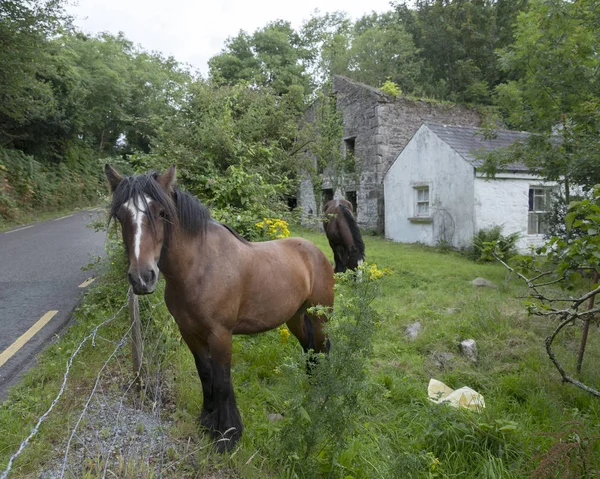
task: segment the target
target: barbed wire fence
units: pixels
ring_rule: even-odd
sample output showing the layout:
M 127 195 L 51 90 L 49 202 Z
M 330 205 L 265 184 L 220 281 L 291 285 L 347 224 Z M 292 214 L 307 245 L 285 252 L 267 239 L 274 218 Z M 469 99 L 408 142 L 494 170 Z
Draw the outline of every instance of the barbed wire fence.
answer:
M 9 460 L 5 470 L 0 474 L 0 479 L 6 479 L 11 472 L 15 461 L 32 441 L 65 392 L 75 359 L 87 343 L 95 347 L 98 340 L 113 346 L 97 372 L 76 421 L 65 436 L 64 450 L 60 454 L 61 459 L 52 460 L 38 476 L 50 478 L 79 477 L 86 474 L 96 477 L 143 477 L 147 476 L 162 477 L 173 472 L 178 463 L 194 459 L 194 455 L 204 447 L 197 447 L 189 442 L 183 446 L 170 440 L 167 433 L 168 426 L 163 419 L 163 408 L 165 403 L 163 377 L 165 362 L 170 350 L 165 345 L 174 340 L 168 324 L 153 325 L 156 313 L 164 304 L 162 292 L 158 291 L 153 295 L 140 298 L 141 321 L 136 325 L 131 311 L 132 322 L 118 340 L 109 339 L 101 334 L 101 329 L 115 321 L 127 307 L 133 308 L 138 298 L 129 290 L 125 301 L 111 316 L 94 327 L 90 333 L 83 338 L 68 359 L 60 388 L 51 404 Z M 130 341 L 132 346 L 130 359 L 125 347 Z M 79 391 L 69 391 L 75 395 Z

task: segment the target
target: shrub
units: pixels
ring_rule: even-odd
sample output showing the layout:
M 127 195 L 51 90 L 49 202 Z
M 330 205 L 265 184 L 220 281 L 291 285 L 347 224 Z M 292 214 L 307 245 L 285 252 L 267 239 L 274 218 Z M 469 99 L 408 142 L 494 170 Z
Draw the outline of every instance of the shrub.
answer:
M 398 85 L 394 82 L 388 80 L 381 86 L 380 90 L 392 96 L 396 97 L 401 96 L 402 92 Z
M 505 260 L 509 259 L 517 254 L 516 244 L 520 236 L 518 232 L 510 234 L 506 236 L 502 235 L 502 226 L 495 226 L 489 229 L 482 229 L 472 238 L 472 246 L 467 255 L 472 259 L 481 262 L 495 261 L 494 254 L 501 259 Z
M 379 293 L 378 280 L 391 272 L 387 269 L 379 270 L 376 265 L 363 263 L 357 271 L 336 274 L 336 299 L 333 313 L 321 307 L 316 309 L 317 314 L 329 317 L 326 329 L 331 341 L 330 355 L 319 355 L 308 377 L 302 364 L 295 359 L 284 365 L 290 391 L 284 427 L 281 432 L 277 454 L 288 477 L 366 477 L 372 470 L 363 470 L 366 466 L 360 458 L 361 449 L 364 445 L 359 440 L 361 425 L 358 419 L 361 412 L 367 408 L 367 398 L 373 386 L 367 373 L 368 360 L 372 354 L 373 338 L 380 317 L 370 305 Z

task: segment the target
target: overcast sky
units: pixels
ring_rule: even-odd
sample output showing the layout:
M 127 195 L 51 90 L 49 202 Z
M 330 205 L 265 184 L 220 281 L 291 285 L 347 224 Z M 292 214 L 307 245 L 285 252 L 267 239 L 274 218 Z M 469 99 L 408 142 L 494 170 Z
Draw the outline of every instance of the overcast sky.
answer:
M 75 4 L 67 7 L 68 12 L 75 16 L 75 23 L 79 28 L 88 33 L 107 31 L 115 34 L 122 30 L 127 38 L 141 45 L 147 50 L 155 50 L 175 57 L 178 61 L 190 64 L 204 74 L 208 71 L 207 60 L 221 51 L 227 38 L 235 35 L 242 29 L 250 33 L 274 20 L 281 19 L 290 21 L 296 29 L 317 9 L 321 12 L 345 11 L 354 19 L 373 11 L 380 13 L 391 9 L 390 0 L 219 0 L 214 1 L 172 0 L 75 0 Z

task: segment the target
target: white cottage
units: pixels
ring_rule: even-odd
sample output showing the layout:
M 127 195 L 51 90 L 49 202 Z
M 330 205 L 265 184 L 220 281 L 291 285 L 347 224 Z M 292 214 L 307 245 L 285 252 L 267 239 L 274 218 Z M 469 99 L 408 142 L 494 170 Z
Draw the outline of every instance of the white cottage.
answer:
M 518 244 L 519 250 L 526 250 L 532 245 L 541 245 L 544 240 L 544 218 L 547 213 L 550 193 L 555 184 L 542 181 L 539 177 L 530 173 L 527 167 L 521 164 L 508 165 L 492 179 L 487 179 L 480 170 L 483 161 L 475 155 L 480 152 L 505 148 L 516 142 L 527 138 L 527 133 L 499 130 L 495 139 L 483 139 L 481 129 L 423 123 L 390 167 L 384 178 L 385 222 L 385 234 L 387 238 L 400 242 L 419 242 L 430 245 L 445 243 L 460 248 L 470 246 L 474 233 L 498 225 L 503 225 L 503 234 L 519 232 L 521 236 Z

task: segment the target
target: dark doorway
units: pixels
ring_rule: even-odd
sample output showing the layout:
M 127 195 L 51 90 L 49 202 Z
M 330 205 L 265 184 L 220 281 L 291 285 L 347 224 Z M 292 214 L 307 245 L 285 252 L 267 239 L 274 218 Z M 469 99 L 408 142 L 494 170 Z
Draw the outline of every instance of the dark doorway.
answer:
M 329 201 L 333 200 L 334 196 L 334 194 L 333 189 L 324 189 L 322 190 L 323 206 Z
M 353 207 L 353 210 L 356 214 L 357 210 L 357 196 L 356 191 L 348 191 L 347 190 L 346 195 L 347 200 L 351 203 Z

